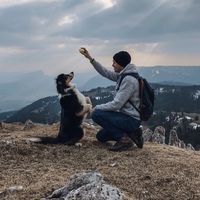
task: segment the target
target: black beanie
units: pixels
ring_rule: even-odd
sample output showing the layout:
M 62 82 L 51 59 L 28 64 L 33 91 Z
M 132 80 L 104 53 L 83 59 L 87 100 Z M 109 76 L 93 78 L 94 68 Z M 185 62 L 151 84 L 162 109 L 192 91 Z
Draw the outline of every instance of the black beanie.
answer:
M 121 51 L 117 53 L 113 56 L 113 58 L 116 62 L 117 63 L 123 67 L 127 67 L 125 66 L 128 65 L 131 61 L 131 57 L 129 53 L 125 51 Z

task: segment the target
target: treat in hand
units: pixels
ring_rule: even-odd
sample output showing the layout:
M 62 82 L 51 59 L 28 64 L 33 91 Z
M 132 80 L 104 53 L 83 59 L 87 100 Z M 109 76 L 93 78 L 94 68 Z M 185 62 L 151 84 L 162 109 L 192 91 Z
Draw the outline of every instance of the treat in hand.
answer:
M 81 47 L 79 50 L 80 53 L 83 54 L 87 51 L 85 51 L 86 49 L 82 47 Z

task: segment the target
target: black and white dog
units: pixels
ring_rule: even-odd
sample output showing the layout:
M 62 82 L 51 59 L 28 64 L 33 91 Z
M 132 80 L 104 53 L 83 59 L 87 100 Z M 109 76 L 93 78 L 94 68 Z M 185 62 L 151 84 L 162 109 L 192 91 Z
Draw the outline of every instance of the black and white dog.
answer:
M 63 142 L 72 143 L 72 144 L 77 142 L 83 137 L 84 133 L 81 127 L 80 126 L 87 114 L 87 113 L 91 111 L 92 106 L 89 98 L 84 96 L 83 94 L 79 92 L 77 88 L 75 88 L 75 86 L 71 84 L 71 80 L 72 80 L 74 76 L 74 72 L 72 72 L 68 74 L 59 74 L 56 80 L 57 90 L 60 95 L 61 95 L 60 101 L 61 109 L 61 115 L 60 130 L 58 135 L 59 141 Z
M 81 129 L 81 125 L 83 121 L 87 114 L 91 111 L 92 107 L 92 105 L 89 97 L 86 97 L 81 93 L 79 91 L 71 82 L 74 76 L 74 72 L 72 72 L 68 74 L 62 74 L 58 75 L 56 79 L 56 83 L 57 91 L 60 96 L 61 116 L 60 125 L 60 129 L 57 138 L 52 139 L 48 138 L 41 138 L 41 143 L 61 143 L 65 144 L 72 145 L 76 143 L 83 137 L 84 133 L 82 127 Z

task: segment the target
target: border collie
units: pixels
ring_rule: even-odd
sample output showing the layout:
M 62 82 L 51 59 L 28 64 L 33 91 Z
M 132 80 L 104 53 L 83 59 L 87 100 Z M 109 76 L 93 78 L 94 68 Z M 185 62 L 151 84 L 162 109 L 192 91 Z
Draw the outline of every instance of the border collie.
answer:
M 83 121 L 87 114 L 91 111 L 92 107 L 92 105 L 89 97 L 85 97 L 71 82 L 74 76 L 74 72 L 72 72 L 68 74 L 62 74 L 58 75 L 56 79 L 56 83 L 57 91 L 60 96 L 61 115 L 60 126 L 59 132 L 57 138 L 40 138 L 42 142 L 39 142 L 44 144 L 44 143 L 48 144 L 49 143 L 53 144 L 60 143 L 71 145 L 72 145 L 78 142 L 83 137 L 84 133 L 83 128 L 82 130 L 81 125 Z

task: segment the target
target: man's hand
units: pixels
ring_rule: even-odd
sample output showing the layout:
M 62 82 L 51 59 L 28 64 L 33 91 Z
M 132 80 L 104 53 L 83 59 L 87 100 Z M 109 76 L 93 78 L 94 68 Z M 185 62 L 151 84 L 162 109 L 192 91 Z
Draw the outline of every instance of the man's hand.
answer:
M 91 57 L 87 49 L 83 47 L 82 46 L 79 50 L 79 52 L 91 61 L 92 61 L 93 58 Z

